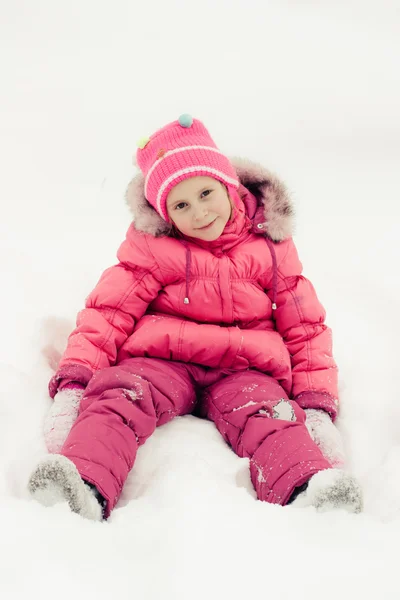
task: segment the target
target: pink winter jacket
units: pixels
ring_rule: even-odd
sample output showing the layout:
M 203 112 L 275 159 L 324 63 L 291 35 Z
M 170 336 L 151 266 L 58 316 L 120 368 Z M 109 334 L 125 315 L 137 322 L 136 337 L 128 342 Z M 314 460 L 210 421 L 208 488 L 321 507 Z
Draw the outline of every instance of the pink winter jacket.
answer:
M 72 333 L 56 374 L 50 383 L 50 393 L 53 398 L 61 382 L 75 381 L 86 385 L 95 371 L 109 367 L 126 358 L 143 356 L 194 363 L 213 368 L 241 370 L 251 368 L 273 376 L 291 397 L 304 408 L 322 408 L 335 418 L 337 410 L 337 369 L 332 356 L 331 330 L 324 324 L 325 314 L 312 285 L 302 274 L 302 268 L 291 235 L 293 210 L 285 188 L 279 180 L 260 166 L 243 160 L 233 161 L 242 184 L 235 202 L 234 218 L 229 222 L 220 238 L 212 243 L 174 236 L 170 227 L 145 200 L 142 175 L 135 176 L 128 189 L 127 200 L 134 214 L 134 220 L 118 252 L 118 264 L 106 270 L 86 301 L 86 307 L 78 315 L 76 328 Z

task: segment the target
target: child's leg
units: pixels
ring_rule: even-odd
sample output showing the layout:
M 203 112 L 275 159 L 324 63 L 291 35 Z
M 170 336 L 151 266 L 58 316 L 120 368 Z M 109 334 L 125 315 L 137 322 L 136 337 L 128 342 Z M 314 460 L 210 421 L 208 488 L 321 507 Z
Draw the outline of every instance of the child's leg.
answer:
M 289 500 L 296 489 L 307 483 L 314 474 L 332 467 L 311 438 L 305 424 L 305 414 L 295 401 L 289 401 L 284 391 L 275 380 L 259 372 L 250 370 L 233 374 L 207 388 L 204 395 L 202 411 L 207 417 L 214 421 L 219 431 L 240 457 L 249 457 L 251 478 L 259 500 L 285 505 Z
M 175 416 L 189 413 L 193 410 L 196 400 L 194 376 L 202 368 L 190 367 L 183 364 L 148 358 L 134 358 L 122 362 L 120 365 L 96 372 L 87 387 L 81 403 L 79 415 L 60 453 L 74 463 L 81 478 L 96 488 L 106 501 L 105 517 L 107 517 L 119 498 L 125 480 L 134 463 L 138 447 L 151 435 L 156 427 L 169 421 Z M 42 478 L 42 469 L 39 474 Z

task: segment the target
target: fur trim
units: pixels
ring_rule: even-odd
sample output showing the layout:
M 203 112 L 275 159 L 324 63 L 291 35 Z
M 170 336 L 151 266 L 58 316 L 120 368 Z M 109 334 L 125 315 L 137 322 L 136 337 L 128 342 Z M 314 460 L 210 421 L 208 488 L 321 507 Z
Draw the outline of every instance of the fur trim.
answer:
M 260 165 L 248 160 L 234 157 L 231 161 L 243 186 L 253 193 L 260 205 L 264 207 L 264 215 L 265 219 L 264 230 L 273 241 L 279 242 L 293 235 L 293 224 L 294 210 L 285 185 L 272 173 Z M 126 201 L 132 213 L 136 229 L 156 237 L 171 234 L 172 228 L 153 208 L 146 199 L 144 193 L 144 176 L 140 173 L 131 180 L 126 193 Z
M 133 220 L 135 224 L 135 228 L 138 230 L 156 237 L 161 236 L 166 236 L 170 234 L 172 230 L 171 225 L 164 220 L 149 203 L 145 198 L 144 189 L 145 180 L 143 175 L 140 173 L 130 181 L 126 194 L 126 201 L 133 215 Z
M 294 209 L 286 187 L 274 174 L 259 164 L 246 159 L 234 158 L 230 160 L 234 166 L 242 185 L 248 189 L 258 200 L 260 205 L 263 205 L 265 218 L 264 229 L 272 240 L 276 242 L 282 241 L 292 236 L 294 227 Z

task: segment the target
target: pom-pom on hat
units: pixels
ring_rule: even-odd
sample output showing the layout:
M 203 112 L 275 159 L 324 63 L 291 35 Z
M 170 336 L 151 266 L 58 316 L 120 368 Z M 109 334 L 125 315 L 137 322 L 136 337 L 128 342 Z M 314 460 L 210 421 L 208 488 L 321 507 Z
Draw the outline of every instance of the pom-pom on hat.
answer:
M 138 142 L 137 163 L 145 178 L 145 196 L 148 201 L 165 220 L 169 221 L 166 206 L 167 196 L 171 189 L 180 182 L 190 177 L 199 176 L 208 176 L 218 180 L 228 186 L 239 187 L 239 181 L 235 170 L 228 158 L 222 153 L 218 149 L 207 130 L 202 123 L 187 114 L 183 114 L 175 121 L 165 126 L 148 138 L 143 138 Z

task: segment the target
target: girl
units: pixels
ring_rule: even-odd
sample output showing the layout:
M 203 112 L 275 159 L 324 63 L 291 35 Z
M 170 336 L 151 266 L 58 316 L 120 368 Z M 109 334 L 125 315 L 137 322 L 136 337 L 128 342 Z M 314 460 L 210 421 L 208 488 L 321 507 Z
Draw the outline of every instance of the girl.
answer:
M 246 161 L 231 161 L 219 151 L 202 123 L 185 114 L 140 143 L 136 159 L 141 171 L 128 186 L 127 201 L 135 217 L 118 252 L 118 264 L 106 270 L 81 311 L 57 371 L 49 386 L 55 404 L 47 422 L 47 445 L 53 453 L 41 461 L 30 478 L 29 489 L 34 498 L 47 505 L 66 500 L 73 511 L 97 521 L 108 517 L 118 500 L 127 475 L 134 465 L 137 450 L 159 425 L 191 412 L 213 421 L 223 437 L 239 456 L 249 458 L 251 479 L 260 500 L 280 504 L 312 505 L 321 510 L 337 506 L 356 513 L 362 509 L 361 491 L 355 480 L 341 468 L 343 461 L 340 438 L 332 422 L 338 413 L 337 370 L 332 354 L 330 329 L 324 324 L 325 313 L 310 282 L 302 276 L 302 267 L 291 238 L 293 210 L 284 185 L 264 168 Z

